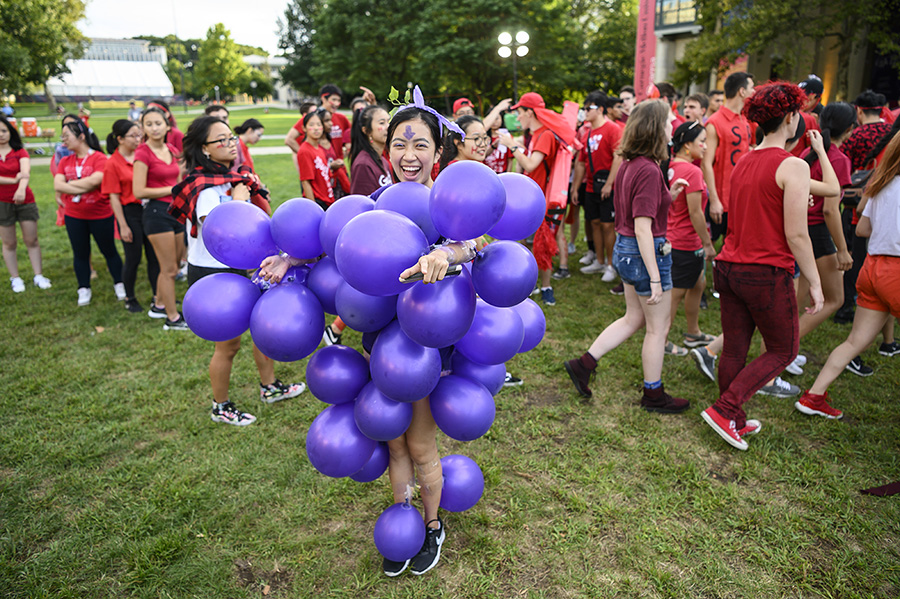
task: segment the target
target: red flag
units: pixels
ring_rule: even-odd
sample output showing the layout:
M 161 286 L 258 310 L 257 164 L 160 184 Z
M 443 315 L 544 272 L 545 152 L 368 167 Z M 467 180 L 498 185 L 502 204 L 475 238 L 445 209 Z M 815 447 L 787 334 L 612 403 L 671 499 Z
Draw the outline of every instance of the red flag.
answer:
M 634 86 L 636 94 L 636 103 L 646 99 L 650 93 L 650 86 L 654 84 L 655 74 L 655 66 L 656 38 L 654 30 L 655 12 L 656 4 L 655 0 L 640 0 L 636 44 L 635 73 Z

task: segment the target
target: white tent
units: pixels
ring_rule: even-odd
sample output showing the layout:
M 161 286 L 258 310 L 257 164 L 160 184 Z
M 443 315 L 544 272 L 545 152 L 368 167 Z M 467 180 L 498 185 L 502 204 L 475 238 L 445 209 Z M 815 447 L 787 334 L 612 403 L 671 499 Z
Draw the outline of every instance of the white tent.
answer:
M 71 72 L 49 79 L 48 84 L 50 92 L 55 96 L 120 97 L 171 97 L 174 93 L 173 87 L 162 66 L 158 62 L 146 61 L 81 60 L 69 60 L 67 65 Z

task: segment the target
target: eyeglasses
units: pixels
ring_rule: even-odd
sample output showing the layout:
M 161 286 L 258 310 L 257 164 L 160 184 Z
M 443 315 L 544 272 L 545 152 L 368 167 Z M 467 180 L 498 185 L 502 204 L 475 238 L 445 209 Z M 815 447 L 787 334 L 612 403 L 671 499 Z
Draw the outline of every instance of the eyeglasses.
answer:
M 133 135 L 127 135 L 124 137 L 135 139 L 143 139 L 143 135 L 141 134 L 135 134 Z
M 468 141 L 472 141 L 475 146 L 486 146 L 490 144 L 490 137 L 485 135 L 486 136 L 467 136 L 466 139 Z
M 200 145 L 217 144 L 223 147 L 233 145 L 239 138 L 235 136 L 231 136 L 210 141 L 204 142 Z

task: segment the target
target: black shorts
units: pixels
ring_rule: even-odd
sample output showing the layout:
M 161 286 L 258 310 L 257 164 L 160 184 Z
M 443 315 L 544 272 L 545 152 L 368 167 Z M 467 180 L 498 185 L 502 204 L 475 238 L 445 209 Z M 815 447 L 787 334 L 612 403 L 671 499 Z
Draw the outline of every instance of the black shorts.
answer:
M 685 289 L 692 289 L 697 284 L 699 277 L 703 274 L 705 266 L 705 259 L 702 250 L 690 251 L 672 249 L 672 279 L 674 288 Z
M 809 234 L 812 244 L 815 259 L 831 255 L 836 254 L 837 250 L 830 233 L 825 223 L 808 225 Z
M 142 218 L 143 227 L 145 235 L 151 235 L 172 232 L 178 235 L 183 235 L 185 231 L 185 225 L 178 222 L 179 221 L 168 212 L 169 203 L 158 200 L 150 200 L 144 208 Z
M 27 221 L 38 221 L 39 215 L 37 204 L 33 202 L 29 203 L 18 204 L 11 202 L 0 202 L 0 226 L 15 226 L 16 222 Z
M 604 223 L 611 223 L 615 222 L 615 212 L 612 194 L 604 201 L 600 193 L 586 192 L 584 201 L 585 211 L 585 219 L 589 221 L 598 219 Z
M 248 275 L 246 270 L 223 268 L 217 268 L 197 266 L 189 263 L 188 266 L 187 278 L 189 287 L 199 280 L 210 275 L 220 273 L 232 273 L 247 277 Z

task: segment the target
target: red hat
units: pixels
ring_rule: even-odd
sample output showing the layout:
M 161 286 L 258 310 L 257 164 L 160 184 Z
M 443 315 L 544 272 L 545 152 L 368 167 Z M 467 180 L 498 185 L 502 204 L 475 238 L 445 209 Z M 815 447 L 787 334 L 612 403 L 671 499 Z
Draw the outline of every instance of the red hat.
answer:
M 456 100 L 453 104 L 453 114 L 457 113 L 459 109 L 465 106 L 471 106 L 474 110 L 474 104 L 467 98 L 463 97 Z
M 518 103 L 510 107 L 513 110 L 520 107 L 533 109 L 536 108 L 546 108 L 545 103 L 541 95 L 535 92 L 530 92 L 523 94 Z

